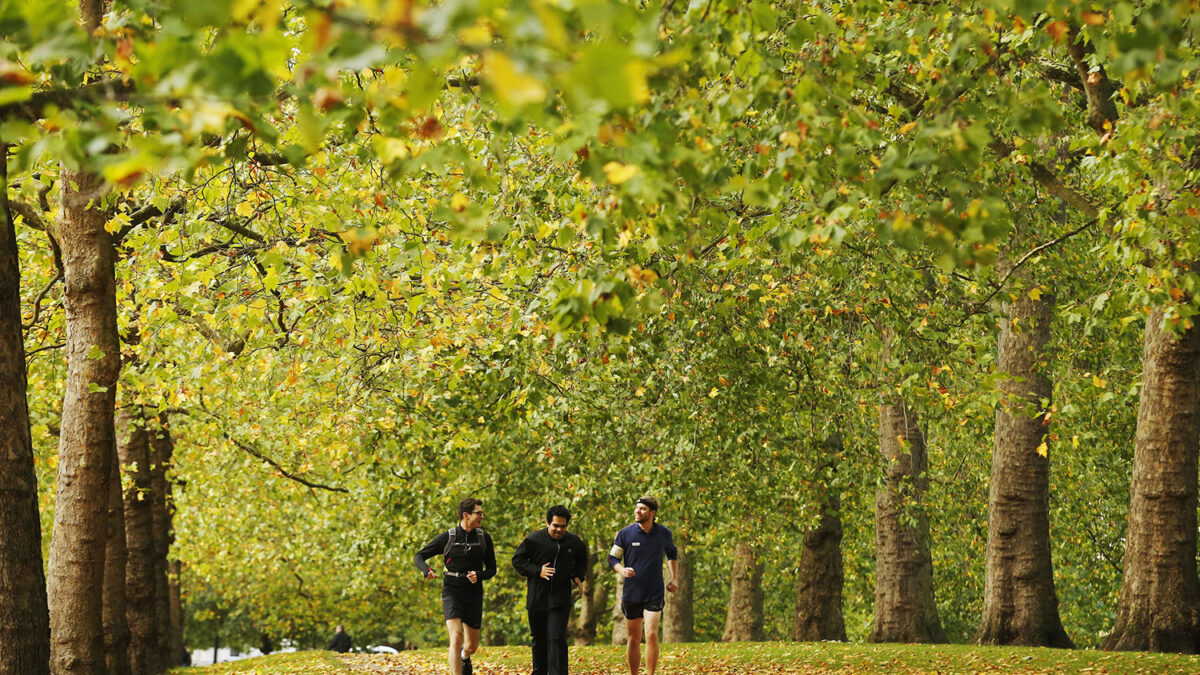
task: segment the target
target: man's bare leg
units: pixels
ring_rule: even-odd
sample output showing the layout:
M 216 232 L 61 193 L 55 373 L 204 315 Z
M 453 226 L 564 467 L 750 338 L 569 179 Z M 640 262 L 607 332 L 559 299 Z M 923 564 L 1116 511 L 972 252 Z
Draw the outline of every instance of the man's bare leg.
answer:
M 463 625 L 460 618 L 446 619 L 446 624 L 449 636 L 448 661 L 451 675 L 462 675 L 462 663 L 461 654 L 464 646 L 463 641 Z M 476 640 L 478 635 L 478 631 L 476 631 Z
M 646 671 L 647 675 L 655 675 L 659 652 L 659 644 L 658 631 L 661 619 L 662 611 L 657 612 L 645 611 L 643 615 L 644 619 L 644 626 L 646 645 Z
M 469 626 L 464 623 L 463 627 L 465 631 L 466 635 L 465 643 L 462 650 L 463 658 L 469 659 L 477 651 L 479 643 L 481 630 Z
M 626 654 L 630 672 L 630 675 L 638 675 L 641 657 L 640 648 L 643 618 L 637 619 L 627 619 L 627 645 Z

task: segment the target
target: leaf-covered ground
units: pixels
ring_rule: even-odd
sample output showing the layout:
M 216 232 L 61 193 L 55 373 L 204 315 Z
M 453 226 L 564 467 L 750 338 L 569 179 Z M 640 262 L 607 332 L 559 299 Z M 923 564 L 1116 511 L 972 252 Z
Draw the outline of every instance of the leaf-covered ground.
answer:
M 989 648 L 960 645 L 878 645 L 817 643 L 665 644 L 658 671 L 660 675 L 695 673 L 714 675 L 746 675 L 751 673 L 869 675 L 983 674 L 998 673 L 1039 674 L 1051 673 L 1128 674 L 1200 674 L 1200 656 L 1017 648 Z M 238 673 L 266 675 L 314 675 L 334 673 L 344 675 L 443 675 L 447 672 L 444 649 L 407 652 L 399 655 L 333 654 L 329 652 L 305 652 L 270 656 L 208 667 L 175 671 L 192 675 L 220 675 Z M 611 645 L 570 649 L 570 671 L 575 675 L 622 675 L 625 671 L 623 649 Z M 475 657 L 476 675 L 515 675 L 528 673 L 528 649 L 519 647 L 487 647 Z

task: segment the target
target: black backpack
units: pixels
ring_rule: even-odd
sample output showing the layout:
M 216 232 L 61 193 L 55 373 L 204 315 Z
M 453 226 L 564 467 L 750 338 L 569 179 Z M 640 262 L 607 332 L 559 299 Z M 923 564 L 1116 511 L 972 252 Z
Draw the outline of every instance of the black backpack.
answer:
M 444 562 L 450 561 L 450 554 L 454 546 L 459 543 L 457 540 L 457 533 L 459 528 L 456 525 L 448 530 L 449 539 L 443 551 Z M 482 547 L 486 542 L 483 528 L 475 528 L 478 532 L 478 545 Z M 468 547 L 476 544 L 464 542 L 461 544 Z

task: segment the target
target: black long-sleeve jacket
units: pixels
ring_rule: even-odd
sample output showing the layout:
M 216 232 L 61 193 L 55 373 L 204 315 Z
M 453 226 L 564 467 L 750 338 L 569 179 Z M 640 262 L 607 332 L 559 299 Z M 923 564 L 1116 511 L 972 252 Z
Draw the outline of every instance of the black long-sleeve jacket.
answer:
M 588 567 L 588 552 L 585 543 L 575 534 L 567 532 L 561 540 L 554 540 L 544 528 L 529 534 L 518 547 L 512 558 L 512 564 L 518 573 L 527 578 L 527 609 L 546 610 L 572 605 L 571 589 L 575 579 L 582 581 L 586 575 Z M 541 569 L 546 562 L 556 569 L 555 575 L 548 580 L 541 578 Z
M 476 570 L 479 582 L 490 579 L 496 575 L 497 569 L 494 546 L 490 535 L 481 528 L 477 528 L 468 534 L 461 526 L 456 526 L 455 543 L 452 550 L 447 552 L 446 548 L 450 538 L 448 531 L 444 531 L 415 554 L 414 562 L 418 570 L 424 575 L 430 570 L 427 560 L 438 555 L 444 555 L 444 570 L 461 574 Z M 443 584 L 446 589 L 467 590 L 472 586 L 482 588 L 477 584 L 472 585 L 467 579 L 443 574 Z

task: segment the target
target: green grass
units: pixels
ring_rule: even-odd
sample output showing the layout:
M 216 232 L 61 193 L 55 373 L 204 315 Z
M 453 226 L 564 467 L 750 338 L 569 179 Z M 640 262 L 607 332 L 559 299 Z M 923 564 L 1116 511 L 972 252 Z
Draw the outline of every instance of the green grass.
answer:
M 1200 674 L 1200 656 L 1081 650 L 1065 650 L 955 645 L 881 645 L 826 643 L 704 643 L 664 645 L 658 675 L 693 673 L 713 675 L 739 675 L 751 673 L 790 673 L 800 675 L 831 673 L 846 675 L 1021 673 L 1176 674 Z M 442 675 L 447 672 L 444 649 L 426 649 L 398 655 L 349 655 L 344 659 L 327 652 L 305 652 L 264 657 L 209 667 L 173 671 L 181 675 L 222 675 L 229 673 L 272 675 L 315 675 L 329 673 L 367 673 L 405 675 Z M 570 649 L 571 671 L 574 675 L 621 675 L 626 672 L 623 649 L 609 645 Z M 529 672 L 527 647 L 485 647 L 477 654 L 475 672 L 479 675 L 512 675 Z

